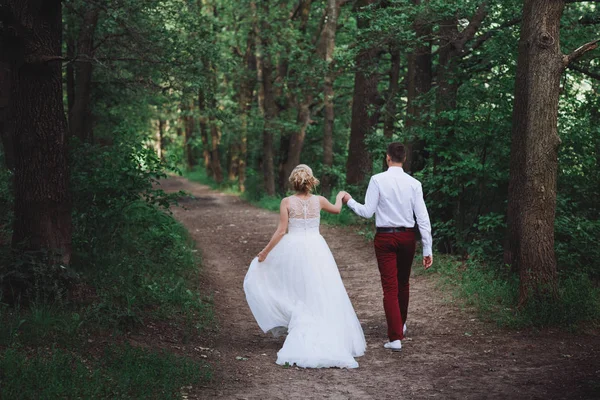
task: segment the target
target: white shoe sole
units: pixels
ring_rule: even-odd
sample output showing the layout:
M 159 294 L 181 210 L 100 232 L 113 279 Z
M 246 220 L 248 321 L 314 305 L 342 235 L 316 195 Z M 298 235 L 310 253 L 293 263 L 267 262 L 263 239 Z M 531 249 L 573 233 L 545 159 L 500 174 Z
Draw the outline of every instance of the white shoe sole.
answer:
M 399 348 L 393 347 L 389 347 L 384 344 L 384 348 L 388 350 L 390 350 L 396 352 L 400 352 L 402 348 L 400 346 Z

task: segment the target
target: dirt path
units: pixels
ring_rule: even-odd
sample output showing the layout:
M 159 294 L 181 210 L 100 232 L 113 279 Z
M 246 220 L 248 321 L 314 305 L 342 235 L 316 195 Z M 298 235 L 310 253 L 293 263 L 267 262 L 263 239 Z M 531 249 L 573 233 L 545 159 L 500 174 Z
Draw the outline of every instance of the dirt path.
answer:
M 284 340 L 270 337 L 260 331 L 246 303 L 242 285 L 249 262 L 268 241 L 277 224 L 277 214 L 256 208 L 235 197 L 215 192 L 204 186 L 179 178 L 173 178 L 161 183 L 166 191 L 185 190 L 193 195 L 194 199 L 183 199 L 181 208 L 174 209 L 175 216 L 186 225 L 203 253 L 205 275 L 213 293 L 219 329 L 202 338 L 209 361 L 215 368 L 215 380 L 193 397 L 202 398 L 247 399 L 415 399 L 427 398 L 450 399 L 517 399 L 600 398 L 600 336 L 577 336 L 555 330 L 538 333 L 506 331 L 480 321 L 447 300 L 448 296 L 436 289 L 433 279 L 425 275 L 413 277 L 411 284 L 411 301 L 408 324 L 409 332 L 401 353 L 392 353 L 382 348 L 386 333 L 379 278 L 372 246 L 348 228 L 322 226 L 322 233 L 330 246 L 365 333 L 368 347 L 366 355 L 358 359 L 360 366 L 357 370 L 284 368 L 275 364 L 276 354 Z

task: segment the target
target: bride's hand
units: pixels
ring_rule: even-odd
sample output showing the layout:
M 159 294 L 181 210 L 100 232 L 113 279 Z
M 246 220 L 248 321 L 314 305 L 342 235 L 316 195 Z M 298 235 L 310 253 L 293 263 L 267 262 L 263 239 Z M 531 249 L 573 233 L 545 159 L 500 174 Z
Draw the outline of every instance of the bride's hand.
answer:
M 266 258 L 268 254 L 269 253 L 264 252 L 264 250 L 260 252 L 259 252 L 257 256 L 259 262 L 263 262 Z

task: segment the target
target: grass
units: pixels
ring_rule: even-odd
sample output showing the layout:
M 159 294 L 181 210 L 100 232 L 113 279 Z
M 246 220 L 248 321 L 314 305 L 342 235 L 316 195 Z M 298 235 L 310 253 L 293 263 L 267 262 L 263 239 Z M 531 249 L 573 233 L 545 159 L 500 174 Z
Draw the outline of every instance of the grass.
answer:
M 430 271 L 438 275 L 441 287 L 451 292 L 454 299 L 459 300 L 463 305 L 474 308 L 482 319 L 494 322 L 501 326 L 517 329 L 521 328 L 559 326 L 563 328 L 576 329 L 581 324 L 600 322 L 600 289 L 584 274 L 573 273 L 559 277 L 559 300 L 530 301 L 524 308 L 517 307 L 519 296 L 519 279 L 507 271 L 501 271 L 481 264 L 476 261 L 462 262 L 453 257 L 436 255 L 436 260 Z
M 106 216 L 106 228 L 91 227 L 78 220 L 73 244 L 77 251 L 72 260 L 72 267 L 79 277 L 77 285 L 84 291 L 78 298 L 68 298 L 60 292 L 48 297 L 37 297 L 24 307 L 0 304 L 0 398 L 12 399 L 65 398 L 115 398 L 164 399 L 181 398 L 180 389 L 209 379 L 211 371 L 203 361 L 175 355 L 161 350 L 136 348 L 123 344 L 127 332 L 134 332 L 147 321 L 166 321 L 173 329 L 183 332 L 184 341 L 199 334 L 213 323 L 211 299 L 199 291 L 199 256 L 186 229 L 168 213 L 144 202 L 132 202 L 117 215 Z M 89 341 L 113 344 L 97 346 L 91 354 Z M 103 221 L 95 216 L 91 221 Z
M 101 356 L 95 358 L 55 348 L 41 348 L 28 352 L 18 347 L 6 348 L 0 357 L 0 393 L 2 398 L 12 399 L 99 398 L 122 399 L 173 399 L 181 397 L 181 388 L 210 378 L 209 369 L 187 358 L 167 353 L 131 347 L 114 345 L 106 348 Z

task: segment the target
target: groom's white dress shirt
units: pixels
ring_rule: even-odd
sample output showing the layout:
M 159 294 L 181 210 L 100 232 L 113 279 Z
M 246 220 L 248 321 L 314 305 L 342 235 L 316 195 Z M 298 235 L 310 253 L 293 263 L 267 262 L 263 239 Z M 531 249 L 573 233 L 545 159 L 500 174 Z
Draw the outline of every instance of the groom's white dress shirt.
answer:
M 432 243 L 431 226 L 423 195 L 422 186 L 420 182 L 404 172 L 401 167 L 392 166 L 385 172 L 372 176 L 367 191 L 364 205 L 357 202 L 353 199 L 349 200 L 347 204 L 355 213 L 364 218 L 370 218 L 375 214 L 377 227 L 400 227 L 413 228 L 415 224 L 415 218 L 422 237 L 423 256 L 432 256 Z

